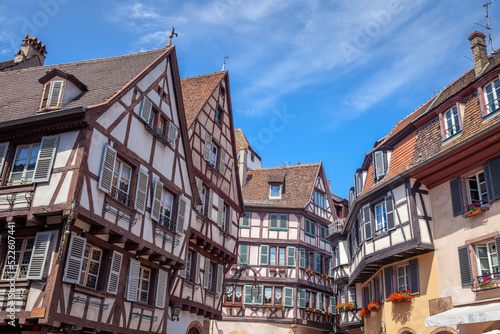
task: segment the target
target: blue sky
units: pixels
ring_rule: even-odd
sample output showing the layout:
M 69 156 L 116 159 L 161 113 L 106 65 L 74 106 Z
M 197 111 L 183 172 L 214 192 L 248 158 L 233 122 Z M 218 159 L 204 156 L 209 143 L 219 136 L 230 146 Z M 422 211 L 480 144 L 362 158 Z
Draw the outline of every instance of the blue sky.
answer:
M 365 153 L 371 150 L 375 141 L 385 136 L 396 123 L 428 100 L 437 92 L 473 66 L 468 36 L 475 30 L 486 31 L 474 22 L 485 24 L 483 5 L 487 0 L 417 0 L 411 1 L 293 0 L 137 1 L 131 0 L 91 1 L 63 0 L 17 1 L 0 0 L 0 60 L 13 59 L 26 32 L 36 36 L 48 47 L 46 65 L 121 55 L 165 46 L 172 25 L 180 35 L 173 42 L 176 47 L 181 77 L 193 76 L 221 70 L 223 58 L 228 55 L 226 67 L 229 71 L 235 127 L 242 129 L 262 158 L 265 167 L 323 161 L 335 195 L 346 197 L 353 182 L 354 171 L 361 166 Z M 489 11 L 495 46 L 500 47 L 500 1 L 491 5 Z

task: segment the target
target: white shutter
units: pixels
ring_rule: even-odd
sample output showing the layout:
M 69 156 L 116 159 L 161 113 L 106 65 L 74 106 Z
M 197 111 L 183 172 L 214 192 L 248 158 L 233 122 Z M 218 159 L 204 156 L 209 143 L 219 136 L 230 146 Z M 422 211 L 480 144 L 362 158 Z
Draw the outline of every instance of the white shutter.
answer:
M 26 278 L 34 280 L 35 279 L 42 279 L 44 271 L 51 238 L 52 234 L 51 232 L 38 232 L 36 235 L 31 257 L 29 265 L 27 270 L 27 274 Z
M 152 106 L 152 102 L 146 97 L 143 98 L 140 114 L 140 116 L 147 124 L 149 121 L 149 119 L 151 114 Z
M 194 272 L 195 278 L 195 284 L 199 284 L 200 282 L 200 257 L 199 253 L 195 253 L 195 274 Z
M 167 137 L 167 140 L 173 145 L 171 146 L 175 148 L 177 135 L 177 127 L 172 123 L 174 122 L 170 122 L 169 125 Z
M 123 258 L 123 254 L 119 252 L 115 251 L 113 251 L 111 259 L 111 263 L 109 276 L 108 281 L 107 292 L 113 294 L 117 294 L 119 281 L 121 270 L 122 262 Z
M 48 104 L 48 108 L 56 108 L 60 107 L 61 95 L 64 82 L 65 81 L 61 81 L 57 80 L 59 81 L 53 81 L 51 84 L 51 90 L 49 99 Z
M 218 264 L 217 271 L 216 293 L 219 294 L 222 292 L 223 279 L 224 275 L 224 266 L 220 264 Z
M 126 299 L 130 301 L 135 301 L 137 300 L 138 292 L 138 288 L 140 273 L 140 262 L 136 260 L 131 258 L 130 260 L 129 267 L 128 282 L 126 294 Z
M 226 156 L 225 151 L 224 151 L 221 146 L 220 153 L 219 170 L 220 173 L 223 174 L 224 174 L 225 170 L 225 164 Z
M 204 263 L 204 271 L 203 286 L 206 290 L 208 287 L 209 279 L 210 261 L 208 258 L 205 258 Z
M 196 177 L 195 180 L 196 178 L 196 184 L 198 192 L 201 198 L 202 193 L 203 183 L 203 182 L 200 178 Z M 205 200 L 206 202 L 206 199 Z
M 151 212 L 151 218 L 157 221 L 159 221 L 160 218 L 161 200 L 163 188 L 163 184 L 158 177 L 155 181 L 153 195 L 153 200 Z
M 114 169 L 117 153 L 111 146 L 105 144 L 103 155 L 99 181 L 98 188 L 105 192 L 109 194 L 111 191 Z
M 219 198 L 218 205 L 218 211 L 217 222 L 217 226 L 220 228 L 222 228 L 223 210 L 224 206 L 224 202 L 222 198 Z
M 158 272 L 158 277 L 156 293 L 155 300 L 155 306 L 159 308 L 163 309 L 165 305 L 166 294 L 167 286 L 166 288 L 167 280 L 167 272 L 163 270 L 160 269 Z
M 213 195 L 214 191 L 209 188 L 207 188 L 208 193 L 209 191 L 209 196 L 208 209 L 207 214 L 206 214 L 209 219 L 211 219 L 213 208 Z
M 177 217 L 176 230 L 177 234 L 182 234 L 184 231 L 184 226 L 186 210 L 186 201 L 182 196 L 179 200 Z
M 229 205 L 229 217 L 227 223 L 227 231 L 229 235 L 231 235 L 233 222 L 233 215 L 234 211 Z
M 139 213 L 143 214 L 145 213 L 147 196 L 147 190 L 148 182 L 149 178 L 148 171 L 143 169 L 141 165 L 141 167 L 139 170 L 135 201 L 135 208 Z
M 186 268 L 182 269 L 179 271 L 179 273 L 180 277 L 185 278 L 186 278 Z
M 68 252 L 63 281 L 70 283 L 79 283 L 83 259 L 86 243 L 86 238 L 81 237 L 74 234 L 72 234 L 68 249 Z
M 206 133 L 204 149 L 203 155 L 203 159 L 207 161 L 209 161 L 210 157 L 210 152 L 212 140 L 212 136 L 208 133 Z
M 379 178 L 385 175 L 384 155 L 385 152 L 381 151 L 376 151 L 378 152 L 374 152 L 374 159 L 375 169 L 374 167 L 375 173 L 375 178 Z
M 41 144 L 35 168 L 32 183 L 44 182 L 48 182 L 50 178 L 50 172 L 51 172 L 55 156 L 59 137 L 57 136 L 50 136 L 42 138 Z
M 0 143 L 0 178 L 2 174 L 3 167 L 5 163 L 6 158 L 9 144 L 9 142 L 3 142 L 5 143 Z

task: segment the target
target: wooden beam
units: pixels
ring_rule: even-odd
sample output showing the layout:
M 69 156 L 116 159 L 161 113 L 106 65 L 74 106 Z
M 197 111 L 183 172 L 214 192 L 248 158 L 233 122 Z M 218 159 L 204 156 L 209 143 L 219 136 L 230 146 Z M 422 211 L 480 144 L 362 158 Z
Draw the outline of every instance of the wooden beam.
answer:
M 124 249 L 128 251 L 138 251 L 143 249 L 143 245 L 140 244 L 140 243 L 129 241 L 128 240 L 125 244 Z M 151 253 L 145 254 L 141 254 L 144 255 L 149 255 L 153 252 L 150 249 Z M 146 248 L 145 246 L 144 248 Z M 147 249 L 149 250 L 149 248 Z
M 112 244 L 121 243 L 126 243 L 128 239 L 128 238 L 122 235 L 110 235 L 108 242 Z
M 153 250 L 152 250 L 149 248 L 145 247 L 141 249 L 136 252 L 137 257 L 138 256 L 149 255 L 153 254 Z M 125 247 L 126 245 L 126 248 L 129 243 L 126 243 Z
M 149 260 L 152 261 L 159 261 L 161 262 L 166 261 L 166 257 L 165 255 L 157 254 L 153 254 L 149 256 Z
M 95 235 L 100 235 L 109 234 L 109 226 L 94 225 L 90 228 L 89 232 L 90 234 Z

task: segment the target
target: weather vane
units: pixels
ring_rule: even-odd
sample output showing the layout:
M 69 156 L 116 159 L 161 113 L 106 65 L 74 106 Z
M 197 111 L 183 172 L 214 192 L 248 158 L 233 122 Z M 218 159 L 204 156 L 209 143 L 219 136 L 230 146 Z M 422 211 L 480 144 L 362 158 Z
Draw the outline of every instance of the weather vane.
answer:
M 224 59 L 222 69 L 223 72 L 225 69 L 226 59 L 230 58 L 227 56 L 225 56 Z
M 167 44 L 167 47 L 170 47 L 172 44 L 172 38 L 175 37 L 173 36 L 178 37 L 178 35 L 175 31 L 175 29 L 176 28 L 172 27 L 172 31 L 169 37 L 169 40 Z

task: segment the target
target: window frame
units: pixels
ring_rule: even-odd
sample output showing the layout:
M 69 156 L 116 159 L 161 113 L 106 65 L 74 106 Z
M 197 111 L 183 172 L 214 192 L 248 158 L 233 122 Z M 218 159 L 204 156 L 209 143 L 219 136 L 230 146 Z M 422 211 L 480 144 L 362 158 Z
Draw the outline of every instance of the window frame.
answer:
M 215 123 L 222 127 L 224 119 L 224 112 L 220 106 L 217 106 L 215 114 L 215 118 L 214 119 Z
M 269 186 L 269 198 L 272 199 L 281 199 L 282 195 L 282 183 L 270 183 Z M 273 195 L 273 189 L 274 187 L 278 187 L 278 194 L 277 196 Z
M 316 222 L 307 218 L 305 220 L 305 234 L 310 237 L 315 238 L 316 238 Z
M 482 86 L 482 90 L 484 102 L 484 109 L 483 116 L 487 116 L 496 113 L 499 109 L 500 111 L 500 94 L 497 94 L 497 91 L 500 91 L 500 79 L 497 74 L 494 78 L 486 84 Z M 488 97 L 487 88 L 492 85 L 495 84 L 494 89 L 492 89 L 491 94 L 492 94 L 494 98 L 492 101 L 488 101 Z M 495 105 L 495 109 L 493 109 L 489 106 L 493 103 Z
M 405 263 L 396 267 L 395 273 L 396 277 L 397 291 L 399 292 L 406 291 L 411 289 L 411 281 L 409 263 Z M 402 286 L 400 283 L 400 279 L 404 279 L 404 283 Z M 400 269 L 402 269 L 402 275 L 400 275 Z
M 101 272 L 102 266 L 103 268 L 104 249 L 96 246 L 88 242 L 87 241 L 85 248 L 80 275 L 80 280 L 78 283 L 78 285 L 95 290 L 98 290 L 99 286 L 99 280 Z M 98 263 L 99 267 L 96 275 L 89 273 L 91 267 L 90 264 L 92 261 L 92 256 L 93 250 L 100 251 L 100 257 L 99 261 L 93 261 Z M 89 275 L 95 276 L 95 287 L 88 286 L 88 282 Z M 86 250 L 88 246 L 90 249 L 88 258 L 85 256 Z M 83 267 L 86 263 L 87 268 L 84 271 Z
M 485 172 L 482 168 L 481 171 L 474 174 L 468 176 L 464 178 L 466 187 L 468 205 L 477 202 L 481 203 L 481 205 L 488 203 L 488 192 Z M 471 192 L 472 192 L 470 181 L 475 181 L 477 184 L 477 189 L 475 189 L 479 195 L 480 199 L 473 201 Z M 481 186 L 485 187 L 484 188 L 484 199 L 481 187 Z M 481 182 L 480 178 L 481 173 L 483 179 Z
M 31 262 L 33 249 L 35 245 L 35 237 L 29 236 L 27 237 L 16 237 L 15 241 L 22 240 L 21 249 L 19 252 L 19 256 L 17 261 L 15 274 L 14 277 L 5 277 L 6 273 L 6 269 L 10 268 L 10 261 L 5 260 L 4 265 L 2 271 L 2 275 L 0 281 L 19 280 L 27 280 L 28 270 L 30 262 Z M 21 264 L 24 257 L 23 255 L 29 251 L 29 260 L 26 264 Z M 26 267 L 25 272 L 25 277 L 18 278 L 21 271 L 21 266 L 23 265 Z M 28 243 L 28 240 L 32 240 L 31 248 L 27 250 L 26 247 Z M 13 253 L 18 253 L 15 249 Z
M 319 191 L 320 190 L 314 189 L 313 198 L 313 202 L 315 206 L 323 210 L 325 210 L 327 209 L 326 202 L 326 194 Z
M 474 245 L 475 257 L 477 268 L 477 276 L 483 276 L 492 274 L 500 271 L 500 265 L 498 262 L 498 256 L 496 248 L 495 240 L 489 240 L 475 244 Z M 483 274 L 481 266 L 481 258 L 479 254 L 479 247 L 486 247 L 486 258 L 488 261 L 488 267 L 489 272 Z M 497 257 L 497 266 L 496 264 L 497 269 L 495 272 L 494 267 L 492 263 L 492 257 Z M 496 279 L 500 278 L 500 274 L 496 274 L 491 276 Z
M 11 161 L 10 171 L 7 178 L 6 183 L 7 186 L 10 186 L 26 184 L 30 184 L 34 183 L 33 180 L 39 156 L 41 146 L 41 142 L 36 142 L 38 143 L 33 143 L 17 145 L 15 147 L 16 149 L 13 157 Z M 23 167 L 20 183 L 12 183 L 12 177 L 13 173 L 20 173 L 18 172 L 13 172 L 16 165 L 16 160 L 26 160 Z M 30 164 L 31 165 L 29 161 L 34 158 L 31 155 L 35 146 L 38 146 L 38 150 L 36 154 L 36 158 L 34 162 L 33 169 L 29 171 Z M 21 154 L 20 149 L 24 148 L 28 147 L 28 152 L 26 158 L 23 159 L 18 157 L 18 154 Z M 32 173 L 30 180 L 26 182 L 26 175 L 28 172 Z
M 461 109 L 459 103 L 449 108 L 440 115 L 442 132 L 442 136 L 443 140 L 451 138 L 458 134 L 462 131 L 462 120 Z M 450 119 L 448 119 L 448 115 L 452 115 Z M 449 121 L 451 121 L 451 127 Z
M 388 231 L 388 230 L 387 209 L 385 200 L 374 205 L 374 216 L 376 231 L 375 229 L 374 235 L 377 236 L 382 234 Z M 383 218 L 382 222 L 379 221 L 379 215 L 377 212 L 377 208 L 383 206 L 383 212 L 381 212 L 381 218 Z M 379 225 L 383 225 L 382 228 L 379 228 Z
M 240 226 L 238 227 L 248 229 L 252 226 L 250 226 L 251 214 L 250 212 L 245 212 L 240 218 Z M 245 222 L 246 220 L 246 224 Z
M 134 177 L 134 168 L 122 159 L 117 156 L 115 160 L 115 164 L 113 168 L 113 172 L 112 176 L 110 196 L 116 200 L 126 205 L 130 205 L 130 197 L 131 197 L 130 193 L 132 180 Z M 119 189 L 119 185 L 122 179 L 123 166 L 128 167 L 130 171 L 130 175 L 128 181 L 127 187 L 127 191 L 125 193 L 123 190 Z M 116 166 L 118 163 L 120 169 L 118 173 L 116 171 Z M 118 176 L 116 179 L 116 185 L 115 182 L 115 175 L 118 174 Z M 119 198 L 121 193 L 124 198 Z
M 66 84 L 66 80 L 56 79 L 45 83 L 42 92 L 42 94 L 38 110 L 40 112 L 58 109 L 62 107 L 63 94 Z M 54 87 L 60 81 L 61 85 L 58 95 L 57 101 L 57 105 L 51 107 L 50 104 L 53 97 Z M 47 88 L 50 90 L 46 93 Z
M 139 279 L 137 290 L 137 297 L 136 301 L 140 303 L 142 303 L 149 304 L 152 279 L 152 269 L 146 267 L 141 264 L 140 266 L 140 270 Z M 144 302 L 141 295 L 142 291 L 146 293 L 146 297 Z M 143 290 L 143 283 L 147 281 L 147 288 Z M 148 278 L 143 277 L 145 272 L 148 272 Z

